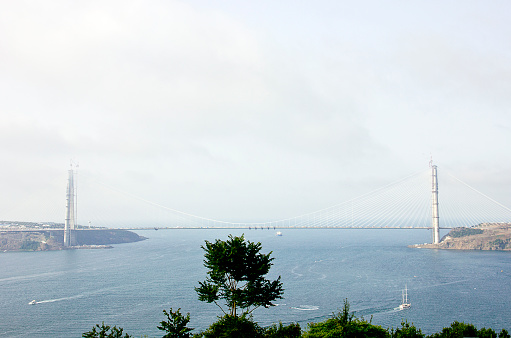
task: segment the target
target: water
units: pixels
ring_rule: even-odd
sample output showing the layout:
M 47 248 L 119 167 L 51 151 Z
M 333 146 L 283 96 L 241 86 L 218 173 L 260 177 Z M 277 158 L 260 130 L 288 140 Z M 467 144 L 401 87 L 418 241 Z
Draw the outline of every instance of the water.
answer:
M 404 318 L 429 334 L 435 332 L 457 320 L 475 324 L 478 328 L 491 327 L 498 331 L 504 328 L 511 332 L 511 282 L 511 252 L 444 251 L 406 248 L 408 244 L 429 242 L 431 232 L 424 230 L 371 230 L 293 229 L 283 231 L 283 236 L 277 237 L 274 230 L 245 230 L 245 235 L 249 240 L 262 242 L 264 252 L 273 251 L 274 263 L 269 276 L 272 280 L 281 274 L 285 290 L 284 299 L 278 301 L 278 306 L 268 309 L 257 309 L 253 318 L 263 326 L 280 321 L 285 323 L 299 322 L 303 329 L 308 322 L 324 320 L 340 309 L 346 297 L 356 314 L 384 327 L 397 327 Z M 163 335 L 156 327 L 164 318 L 163 309 L 178 308 L 191 313 L 191 328 L 204 329 L 222 313 L 215 305 L 198 301 L 193 287 L 206 278 L 201 246 L 205 240 L 226 239 L 229 233 L 240 236 L 241 230 L 209 230 L 178 230 L 140 231 L 148 240 L 136 243 L 116 245 L 114 249 L 15 253 L 0 253 L 0 337 L 79 337 L 98 323 L 120 326 L 130 335 L 155 337 Z M 406 284 L 412 308 L 401 311 L 393 310 L 401 303 L 401 293 Z M 37 300 L 38 305 L 27 305 L 33 299 Z

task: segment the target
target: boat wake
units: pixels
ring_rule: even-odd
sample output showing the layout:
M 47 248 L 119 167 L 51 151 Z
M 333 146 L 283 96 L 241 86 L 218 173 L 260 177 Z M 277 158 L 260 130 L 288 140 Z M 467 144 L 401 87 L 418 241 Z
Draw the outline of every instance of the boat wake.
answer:
M 301 305 L 298 307 L 290 307 L 293 309 L 303 311 L 314 311 L 319 309 L 319 306 L 307 305 Z
M 300 267 L 298 265 L 294 267 L 291 271 L 291 273 L 298 277 L 302 277 L 304 275 L 295 271 Z
M 397 307 L 387 312 L 399 312 L 404 310 L 407 308 Z
M 85 295 L 78 295 L 74 296 L 66 297 L 61 298 L 44 300 L 38 301 L 33 300 L 33 301 L 29 303 L 29 304 L 33 305 L 38 304 L 50 303 L 62 301 L 74 299 L 85 297 Z

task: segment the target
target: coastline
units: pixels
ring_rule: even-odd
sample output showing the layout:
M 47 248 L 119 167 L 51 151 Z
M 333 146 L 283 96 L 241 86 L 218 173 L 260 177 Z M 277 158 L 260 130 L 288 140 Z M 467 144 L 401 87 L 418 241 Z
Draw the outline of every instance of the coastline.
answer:
M 75 230 L 77 245 L 66 247 L 63 244 L 63 230 L 54 230 L 34 229 L 30 231 L 17 231 L 13 230 L 5 231 L 0 231 L 0 252 L 16 252 L 39 251 L 71 250 L 80 249 L 112 249 L 114 244 L 132 243 L 148 239 L 131 231 L 125 230 L 95 229 L 79 230 Z
M 470 250 L 493 251 L 511 251 L 511 223 L 484 223 L 471 227 L 460 227 L 454 228 L 446 235 L 442 238 L 438 244 L 433 244 L 429 243 L 409 245 L 408 247 L 413 248 L 456 250 Z

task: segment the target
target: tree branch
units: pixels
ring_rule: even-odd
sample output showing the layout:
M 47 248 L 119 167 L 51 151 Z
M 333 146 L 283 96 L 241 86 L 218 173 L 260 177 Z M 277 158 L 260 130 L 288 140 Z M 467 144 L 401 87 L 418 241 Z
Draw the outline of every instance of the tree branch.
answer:
M 223 309 L 217 302 L 218 301 L 214 301 L 214 302 L 221 310 L 226 316 L 227 314 Z

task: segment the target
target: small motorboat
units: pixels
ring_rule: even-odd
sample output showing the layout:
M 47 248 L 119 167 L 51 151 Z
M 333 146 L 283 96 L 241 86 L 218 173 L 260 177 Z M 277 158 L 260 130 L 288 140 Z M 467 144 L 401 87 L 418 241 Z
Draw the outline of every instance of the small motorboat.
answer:
M 36 300 L 33 300 L 28 303 L 29 305 L 33 305 L 37 304 Z

